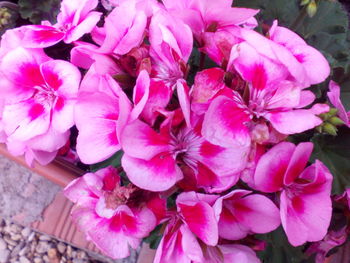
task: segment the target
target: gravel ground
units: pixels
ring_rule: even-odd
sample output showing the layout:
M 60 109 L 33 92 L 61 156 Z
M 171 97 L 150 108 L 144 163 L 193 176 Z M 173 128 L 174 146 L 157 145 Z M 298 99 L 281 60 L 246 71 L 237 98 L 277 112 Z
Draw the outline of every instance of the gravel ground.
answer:
M 0 263 L 77 263 L 104 263 L 109 261 L 104 261 L 98 260 L 84 251 L 71 246 L 70 245 L 45 235 L 32 231 L 29 227 L 24 227 L 4 219 L 0 219 Z

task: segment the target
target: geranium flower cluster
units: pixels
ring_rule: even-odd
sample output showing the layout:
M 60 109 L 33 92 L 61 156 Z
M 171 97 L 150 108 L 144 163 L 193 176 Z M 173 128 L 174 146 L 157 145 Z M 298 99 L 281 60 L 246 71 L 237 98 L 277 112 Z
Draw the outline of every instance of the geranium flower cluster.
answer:
M 109 3 L 113 8 L 104 18 L 96 9 L 98 0 L 63 0 L 56 24 L 27 25 L 7 31 L 2 38 L 0 53 L 0 141 L 6 143 L 10 152 L 16 155 L 24 154 L 29 164 L 36 160 L 43 164 L 50 162 L 67 143 L 74 124 L 78 130 L 76 149 L 79 159 L 86 164 L 94 164 L 106 160 L 121 150 L 123 154 L 120 167 L 109 167 L 93 172 L 89 172 L 66 187 L 65 195 L 76 204 L 72 214 L 73 218 L 89 239 L 111 258 L 123 258 L 159 225 L 162 237 L 153 262 L 159 263 L 260 262 L 246 238 L 256 234 L 269 233 L 282 225 L 291 245 L 296 246 L 321 240 L 326 236 L 332 213 L 332 205 L 330 195 L 332 176 L 325 165 L 318 160 L 308 164 L 313 148 L 312 142 L 304 142 L 297 145 L 287 141 L 288 136 L 306 131 L 322 125 L 323 121 L 319 115 L 330 110 L 327 104 L 314 104 L 315 96 L 307 87 L 325 81 L 331 70 L 325 58 L 296 34 L 275 21 L 266 34 L 261 34 L 254 30 L 258 23 L 254 17 L 259 10 L 231 7 L 231 0 L 162 0 L 116 0 Z M 62 41 L 71 47 L 69 61 L 50 58 L 44 51 Z M 329 96 L 333 105 L 340 109 L 340 117 L 349 126 L 349 117 L 339 99 L 339 87 L 332 81 Z M 200 54 L 198 69 L 189 62 L 190 54 Z M 215 67 L 207 68 L 204 61 L 209 59 L 216 63 Z

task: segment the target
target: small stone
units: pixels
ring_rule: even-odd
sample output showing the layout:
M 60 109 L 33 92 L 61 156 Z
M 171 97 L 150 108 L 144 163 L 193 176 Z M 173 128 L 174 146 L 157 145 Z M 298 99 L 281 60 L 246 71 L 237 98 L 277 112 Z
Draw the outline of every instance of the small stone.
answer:
M 72 248 L 69 244 L 67 247 L 67 252 L 66 250 L 67 257 L 70 257 L 68 258 L 72 257 Z
M 3 263 L 7 263 L 9 258 L 10 252 L 8 249 L 3 249 L 5 250 L 0 250 L 0 262 Z
M 39 240 L 44 241 L 50 241 L 51 239 L 49 236 L 45 235 L 41 235 L 39 238 Z
M 82 259 L 73 259 L 73 263 L 86 263 L 86 260 Z
M 47 253 L 49 258 L 52 259 L 57 259 L 59 258 L 59 254 L 56 248 L 50 248 Z
M 17 244 L 17 242 L 13 240 L 9 237 L 8 236 L 4 236 L 4 238 L 3 238 L 6 242 L 8 244 L 12 246 L 16 246 Z
M 44 241 L 40 241 L 36 247 L 35 251 L 40 254 L 42 254 L 46 252 L 47 250 L 48 252 L 49 246 L 48 242 Z
M 43 260 L 41 258 L 37 257 L 36 257 L 33 259 L 34 263 L 43 263 Z
M 19 258 L 19 262 L 22 263 L 30 263 L 29 259 L 25 258 L 27 257 L 22 256 Z
M 50 262 L 50 260 L 48 256 L 46 255 L 44 255 L 43 258 L 44 262 Z
M 87 256 L 86 252 L 82 251 L 78 251 L 76 254 L 76 257 L 79 259 L 86 259 L 87 257 Z
M 21 240 L 22 238 L 23 237 L 19 234 L 14 234 L 16 235 L 12 235 L 11 238 L 12 240 L 17 241 Z
M 13 224 L 11 225 L 10 226 L 10 232 L 13 233 L 20 233 L 22 231 L 22 227 L 18 226 L 20 225 Z
M 5 241 L 1 238 L 0 239 L 0 250 L 3 250 L 7 248 L 7 245 Z
M 26 237 L 30 237 L 29 236 L 32 232 L 30 228 L 26 227 L 21 231 L 21 235 L 26 238 Z
M 30 242 L 34 239 L 35 235 L 35 232 L 33 232 L 29 235 L 28 240 Z
M 23 255 L 27 254 L 29 248 L 27 247 L 29 246 L 26 246 L 22 248 L 18 254 L 20 255 L 18 256 L 25 256 Z
M 66 245 L 63 243 L 61 242 L 57 244 L 57 248 L 59 252 L 59 253 L 63 254 L 66 250 Z

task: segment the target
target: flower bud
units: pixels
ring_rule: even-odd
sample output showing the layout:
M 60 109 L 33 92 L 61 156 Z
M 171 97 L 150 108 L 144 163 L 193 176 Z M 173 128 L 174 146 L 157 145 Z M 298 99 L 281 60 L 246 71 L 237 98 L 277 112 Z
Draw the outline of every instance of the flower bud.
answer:
M 335 136 L 337 135 L 337 129 L 333 124 L 326 122 L 328 123 L 324 123 L 322 126 L 322 129 L 325 133 Z
M 339 118 L 335 116 L 331 117 L 328 121 L 330 123 L 335 126 L 345 125 L 344 124 L 344 122 Z
M 306 10 L 308 15 L 310 16 L 308 17 L 312 17 L 316 14 L 317 10 L 317 5 L 315 1 L 313 0 L 307 5 L 307 6 Z

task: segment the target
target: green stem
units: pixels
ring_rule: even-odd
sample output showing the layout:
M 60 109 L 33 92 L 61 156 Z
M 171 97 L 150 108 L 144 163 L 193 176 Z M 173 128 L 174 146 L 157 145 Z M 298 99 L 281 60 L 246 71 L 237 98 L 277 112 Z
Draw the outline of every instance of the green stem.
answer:
M 297 17 L 294 21 L 290 27 L 291 30 L 293 31 L 297 31 L 297 30 L 304 20 L 307 15 L 307 12 L 306 7 L 305 5 L 299 13 Z

